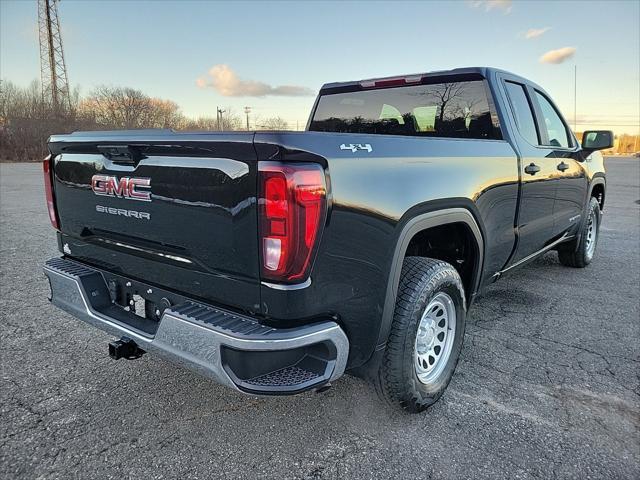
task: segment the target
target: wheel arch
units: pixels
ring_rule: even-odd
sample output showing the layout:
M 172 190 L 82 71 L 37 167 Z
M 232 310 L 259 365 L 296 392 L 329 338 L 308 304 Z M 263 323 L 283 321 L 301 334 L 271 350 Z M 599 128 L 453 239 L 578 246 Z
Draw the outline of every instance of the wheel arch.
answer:
M 414 208 L 405 214 L 399 224 L 401 225 L 390 266 L 378 339 L 376 349 L 383 348 L 387 340 L 391 325 L 403 261 L 412 239 L 421 233 L 432 228 L 455 224 L 462 224 L 468 229 L 474 240 L 474 245 L 476 253 L 470 291 L 465 292 L 467 306 L 469 306 L 478 290 L 482 273 L 485 250 L 485 237 L 482 224 L 473 213 L 475 205 L 462 205 L 458 202 L 453 206 L 440 206 L 435 209 L 416 213 Z M 462 203 L 471 202 L 465 199 Z
M 576 242 L 568 242 L 571 244 L 575 243 L 575 249 L 579 244 L 581 239 L 584 223 L 587 222 L 590 199 L 595 196 L 599 203 L 601 212 L 603 211 L 606 188 L 606 179 L 603 173 L 597 172 L 593 177 L 589 183 L 586 196 L 584 200 L 584 204 L 579 227 L 576 234 Z M 601 198 L 596 197 L 600 192 L 601 194 Z
M 592 180 L 589 189 L 589 194 L 587 198 L 587 202 L 591 197 L 596 197 L 600 205 L 601 212 L 604 208 L 605 199 L 606 195 L 606 179 L 602 176 L 595 176 Z

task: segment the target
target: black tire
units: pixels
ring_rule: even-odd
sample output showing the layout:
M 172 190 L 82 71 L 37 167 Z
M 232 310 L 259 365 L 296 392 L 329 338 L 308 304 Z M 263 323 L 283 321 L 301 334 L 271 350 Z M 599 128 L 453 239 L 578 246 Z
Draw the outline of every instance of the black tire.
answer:
M 408 257 L 404 259 L 392 325 L 387 344 L 379 370 L 377 390 L 384 400 L 407 411 L 415 413 L 423 411 L 438 400 L 446 388 L 455 370 L 463 343 L 466 314 L 465 294 L 459 274 L 451 265 L 443 261 L 420 257 Z M 418 376 L 418 359 L 416 339 L 421 321 L 426 308 L 439 298 L 448 298 L 448 305 L 455 307 L 455 328 L 449 328 L 450 323 L 446 325 L 446 331 L 454 333 L 448 356 L 438 367 L 439 375 L 428 383 L 423 383 Z M 435 340 L 431 329 L 431 341 Z
M 559 246 L 558 251 L 558 255 L 560 263 L 566 266 L 577 268 L 583 268 L 590 264 L 595 253 L 599 236 L 599 231 L 601 220 L 601 213 L 599 204 L 596 198 L 591 197 L 588 208 L 587 216 L 583 224 L 581 233 L 579 239 L 573 241 Z M 592 246 L 589 242 L 593 242 Z

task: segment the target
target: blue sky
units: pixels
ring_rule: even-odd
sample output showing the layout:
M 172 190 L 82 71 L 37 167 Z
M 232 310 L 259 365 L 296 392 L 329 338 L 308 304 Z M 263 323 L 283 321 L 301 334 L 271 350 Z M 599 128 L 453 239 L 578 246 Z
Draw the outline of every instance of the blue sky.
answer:
M 305 124 L 314 96 L 226 97 L 210 86 L 199 88 L 196 81 L 209 85 L 213 79 L 207 72 L 215 65 L 223 65 L 240 79 L 275 86 L 290 85 L 315 92 L 323 83 L 468 66 L 486 65 L 507 69 L 534 80 L 551 93 L 569 121 L 573 123 L 573 68 L 578 67 L 578 129 L 610 126 L 618 132 L 637 133 L 640 113 L 640 2 L 634 0 L 597 2 L 547 1 L 353 2 L 292 2 L 134 1 L 63 0 L 59 7 L 69 79 L 72 87 L 79 86 L 84 95 L 100 84 L 134 87 L 150 95 L 176 101 L 188 116 L 215 115 L 216 106 L 230 107 L 239 113 L 246 104 L 263 118 L 279 115 L 290 123 Z M 39 77 L 36 0 L 0 0 L 0 78 L 24 85 Z M 538 59 L 548 51 L 569 47 L 576 48 L 574 56 L 559 64 L 541 63 Z M 525 36 L 530 29 L 547 30 L 532 39 Z M 260 93 L 274 93 L 263 85 L 253 84 Z

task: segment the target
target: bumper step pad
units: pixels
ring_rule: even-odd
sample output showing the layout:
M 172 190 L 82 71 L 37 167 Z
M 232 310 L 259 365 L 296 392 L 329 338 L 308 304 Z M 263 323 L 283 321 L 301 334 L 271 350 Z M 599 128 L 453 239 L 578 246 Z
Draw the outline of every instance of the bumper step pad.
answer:
M 190 301 L 180 305 L 171 307 L 172 311 L 181 316 L 188 319 L 193 322 L 216 327 L 226 331 L 232 334 L 243 335 L 266 335 L 276 329 L 261 324 L 253 319 L 210 307 Z
M 290 385 L 299 385 L 314 380 L 320 376 L 318 373 L 306 370 L 296 366 L 289 366 L 276 371 L 259 376 L 246 381 L 247 384 L 263 387 L 273 386 L 278 387 Z

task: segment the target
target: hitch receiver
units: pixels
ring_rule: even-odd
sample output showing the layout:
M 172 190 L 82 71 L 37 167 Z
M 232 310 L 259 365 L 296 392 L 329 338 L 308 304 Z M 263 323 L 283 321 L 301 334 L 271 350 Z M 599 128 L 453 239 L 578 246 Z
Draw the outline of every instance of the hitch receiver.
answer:
M 109 356 L 115 360 L 122 358 L 131 359 L 135 359 L 140 357 L 146 352 L 140 348 L 132 339 L 123 336 L 120 340 L 110 342 L 108 348 Z

